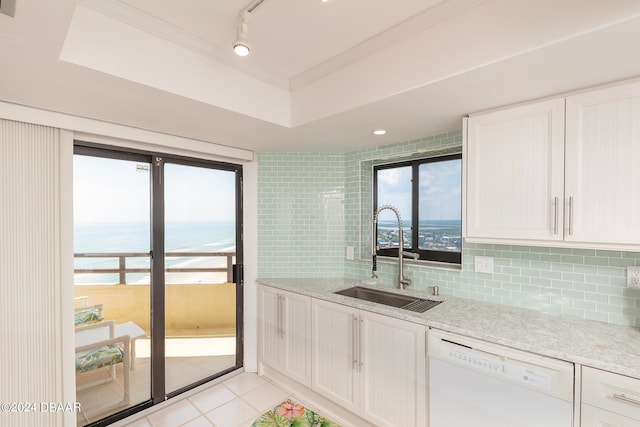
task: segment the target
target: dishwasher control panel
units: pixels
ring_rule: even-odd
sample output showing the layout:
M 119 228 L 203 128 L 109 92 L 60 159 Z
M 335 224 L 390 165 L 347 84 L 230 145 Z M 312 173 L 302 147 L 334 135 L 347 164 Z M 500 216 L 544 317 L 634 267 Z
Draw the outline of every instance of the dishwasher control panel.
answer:
M 441 353 L 442 359 L 461 365 L 473 368 L 475 370 L 487 373 L 496 376 L 507 378 L 514 382 L 527 384 L 531 387 L 546 391 L 551 390 L 552 380 L 552 375 L 545 369 L 529 365 L 525 366 L 521 363 L 504 358 L 484 353 L 485 352 L 467 348 L 458 344 L 444 341 L 441 347 Z

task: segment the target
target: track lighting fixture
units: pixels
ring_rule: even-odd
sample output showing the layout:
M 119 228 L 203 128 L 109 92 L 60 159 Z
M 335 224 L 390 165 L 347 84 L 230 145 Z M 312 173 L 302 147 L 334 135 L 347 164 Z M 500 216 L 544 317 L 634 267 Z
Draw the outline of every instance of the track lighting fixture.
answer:
M 244 9 L 241 13 L 240 19 L 241 19 L 237 29 L 237 36 L 233 44 L 233 49 L 236 55 L 244 57 L 250 53 L 250 47 L 248 43 L 247 38 L 249 14 L 248 10 Z
M 242 57 L 249 55 L 250 51 L 250 47 L 247 36 L 248 30 L 248 23 L 251 13 L 261 4 L 266 0 L 255 0 L 240 12 L 240 16 L 236 38 L 232 46 L 235 54 Z

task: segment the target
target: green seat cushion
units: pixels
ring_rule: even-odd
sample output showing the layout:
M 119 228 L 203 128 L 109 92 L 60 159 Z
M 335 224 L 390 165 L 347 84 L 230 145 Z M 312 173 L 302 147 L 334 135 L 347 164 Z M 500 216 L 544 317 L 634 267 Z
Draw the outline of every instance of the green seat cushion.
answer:
M 75 366 L 77 372 L 85 372 L 123 362 L 124 354 L 123 352 L 117 344 L 109 344 L 103 346 L 76 353 Z
M 94 323 L 104 320 L 100 316 L 100 310 L 96 308 L 86 310 L 78 311 L 74 314 L 74 318 L 75 326 Z

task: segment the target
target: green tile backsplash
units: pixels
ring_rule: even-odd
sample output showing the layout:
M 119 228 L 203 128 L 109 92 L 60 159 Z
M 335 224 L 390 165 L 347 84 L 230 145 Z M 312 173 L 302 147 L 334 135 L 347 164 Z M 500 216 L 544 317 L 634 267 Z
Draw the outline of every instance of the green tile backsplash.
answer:
M 461 132 L 457 131 L 410 141 L 347 153 L 261 153 L 259 157 L 258 212 L 259 277 L 349 277 L 366 280 L 370 277 L 371 201 L 371 166 L 381 160 L 392 161 L 425 154 L 432 155 L 459 149 L 462 139 Z M 634 252 L 481 244 L 464 242 L 462 268 L 456 269 L 407 264 L 406 273 L 412 280 L 414 288 L 425 289 L 438 284 L 441 294 L 457 296 L 619 324 L 640 326 L 640 290 L 626 289 L 626 265 L 640 266 L 640 253 Z M 378 267 L 379 276 L 378 283 L 390 285 L 396 282 L 397 264 L 381 261 Z M 489 256 L 494 258 L 494 273 L 475 273 L 474 256 Z M 345 246 L 355 247 L 356 260 L 347 261 L 345 256 Z
M 343 154 L 277 153 L 260 153 L 259 158 L 258 219 L 258 240 L 259 250 L 258 269 L 260 277 L 342 277 L 344 273 L 345 242 L 344 237 L 344 197 L 345 171 Z

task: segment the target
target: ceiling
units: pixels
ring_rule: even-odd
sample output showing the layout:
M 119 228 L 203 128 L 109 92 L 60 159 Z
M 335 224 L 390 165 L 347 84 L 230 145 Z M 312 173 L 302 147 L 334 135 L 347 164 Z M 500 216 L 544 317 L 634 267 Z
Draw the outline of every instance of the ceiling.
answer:
M 250 15 L 248 36 L 252 51 L 246 59 L 235 56 L 231 50 L 241 10 L 252 4 L 245 0 L 111 0 L 16 0 L 15 17 L 0 15 L 0 100 L 259 152 L 272 151 L 348 151 L 393 143 L 460 129 L 462 116 L 477 111 L 640 76 L 640 2 L 634 0 L 354 0 L 264 0 Z M 385 136 L 371 135 L 376 128 L 388 129 Z

